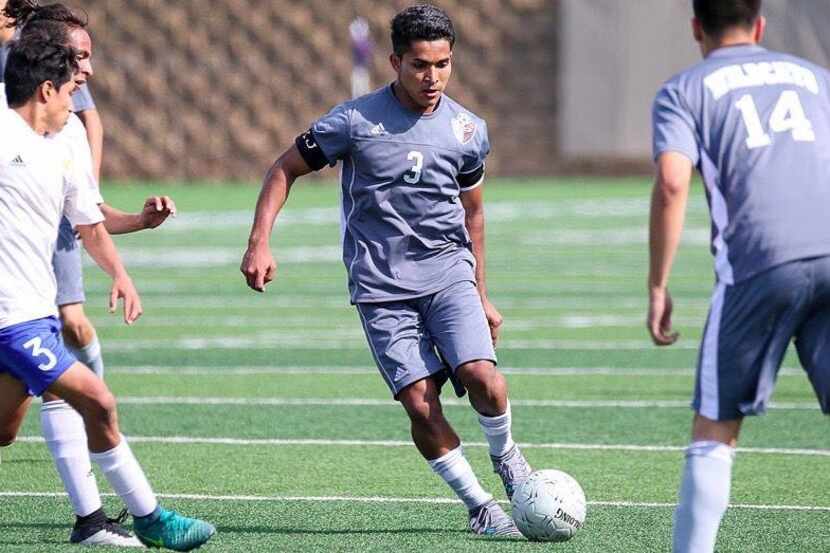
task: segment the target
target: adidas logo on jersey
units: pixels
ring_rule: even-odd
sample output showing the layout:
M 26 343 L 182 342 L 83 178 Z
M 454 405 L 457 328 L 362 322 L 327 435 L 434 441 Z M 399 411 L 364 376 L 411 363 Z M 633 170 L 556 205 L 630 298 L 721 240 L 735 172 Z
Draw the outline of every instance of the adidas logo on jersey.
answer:
M 371 129 L 370 134 L 374 136 L 379 136 L 386 135 L 388 134 L 383 124 L 384 123 L 379 123 Z
M 25 167 L 26 165 L 21 156 L 17 155 L 11 162 L 10 165 L 14 167 Z

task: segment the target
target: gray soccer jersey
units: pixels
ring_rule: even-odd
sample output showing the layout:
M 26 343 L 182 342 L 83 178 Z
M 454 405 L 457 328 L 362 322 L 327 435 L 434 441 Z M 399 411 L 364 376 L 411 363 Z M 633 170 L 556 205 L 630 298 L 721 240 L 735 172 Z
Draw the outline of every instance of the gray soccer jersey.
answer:
M 697 167 L 705 183 L 712 221 L 712 248 L 718 280 L 726 285 L 738 282 L 770 268 L 792 260 L 830 255 L 830 220 L 827 215 L 830 204 L 830 75 L 825 69 L 793 56 L 768 51 L 754 44 L 716 49 L 701 63 L 670 79 L 657 94 L 653 109 L 653 150 L 655 159 L 662 153 L 672 151 L 688 156 Z
M 87 84 L 83 84 L 73 95 L 72 99 L 74 112 L 80 112 L 96 108 L 95 104 L 90 92 Z M 9 45 L 5 44 L 0 47 L 0 83 L 4 83 L 4 75 L 9 49 Z
M 391 87 L 387 86 L 361 98 L 339 105 L 312 126 L 313 136 L 332 166 L 341 159 L 343 260 L 347 268 L 352 302 L 385 302 L 426 296 L 463 280 L 474 280 L 474 259 L 465 225 L 465 212 L 459 198 L 461 191 L 475 188 L 480 181 L 461 187 L 458 176 L 480 172 L 490 148 L 485 122 L 445 95 L 432 115 L 420 115 L 400 105 Z

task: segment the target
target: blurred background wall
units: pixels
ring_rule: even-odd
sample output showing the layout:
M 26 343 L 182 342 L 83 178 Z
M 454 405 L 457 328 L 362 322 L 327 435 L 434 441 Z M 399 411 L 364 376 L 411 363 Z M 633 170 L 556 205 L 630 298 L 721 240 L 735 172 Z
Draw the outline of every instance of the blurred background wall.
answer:
M 352 60 L 348 24 L 358 15 L 368 20 L 375 45 L 370 74 L 375 87 L 394 78 L 388 63 L 390 17 L 411 2 L 396 0 L 70 0 L 89 14 L 94 41 L 95 76 L 91 86 L 106 126 L 104 174 L 109 179 L 259 180 L 274 158 L 318 116 L 350 96 Z M 501 175 L 547 175 L 565 172 L 600 171 L 616 173 L 649 170 L 650 101 L 662 81 L 699 58 L 689 30 L 690 0 L 434 0 L 453 16 L 459 37 L 449 95 L 487 119 L 494 148 L 489 172 Z M 770 25 L 768 45 L 824 62 L 828 61 L 830 3 L 823 0 L 765 0 Z

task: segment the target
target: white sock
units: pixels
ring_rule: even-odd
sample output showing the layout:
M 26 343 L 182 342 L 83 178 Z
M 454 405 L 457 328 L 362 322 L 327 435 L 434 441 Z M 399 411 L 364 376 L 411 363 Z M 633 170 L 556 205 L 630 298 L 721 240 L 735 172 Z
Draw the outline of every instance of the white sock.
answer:
M 134 456 L 125 438 L 121 435 L 121 441 L 118 446 L 108 451 L 100 453 L 90 453 L 90 457 L 98 464 L 110 484 L 118 496 L 124 501 L 130 514 L 136 517 L 145 516 L 153 512 L 158 503 L 143 471 Z
M 464 456 L 462 447 L 460 446 L 440 458 L 427 461 L 435 473 L 439 475 L 455 492 L 469 511 L 491 500 L 492 496 L 483 489 L 477 479 L 469 463 Z
M 104 374 L 104 366 L 102 356 L 100 343 L 96 334 L 91 342 L 82 348 L 77 348 L 65 343 L 67 349 L 75 356 L 78 361 L 86 365 L 94 371 L 99 378 L 103 378 Z
M 719 526 L 729 502 L 731 482 L 731 471 L 736 449 L 722 443 L 713 441 L 693 442 L 686 451 L 686 461 L 680 491 L 679 503 L 675 513 L 673 553 L 709 553 L 713 552 Z
M 513 440 L 511 431 L 512 423 L 511 409 L 509 403 L 505 413 L 501 415 L 493 417 L 489 417 L 479 414 L 478 419 L 489 445 L 490 456 L 501 457 L 507 453 L 515 444 Z
M 76 516 L 87 516 L 102 507 L 98 486 L 92 469 L 83 419 L 75 410 L 62 400 L 43 403 L 40 409 L 42 432 Z

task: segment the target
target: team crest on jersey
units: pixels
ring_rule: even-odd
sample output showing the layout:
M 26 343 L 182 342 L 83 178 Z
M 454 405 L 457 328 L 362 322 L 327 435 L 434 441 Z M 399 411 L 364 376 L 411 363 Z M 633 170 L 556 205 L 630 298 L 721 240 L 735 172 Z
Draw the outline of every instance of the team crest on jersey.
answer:
M 454 117 L 451 122 L 454 135 L 462 144 L 467 144 L 473 137 L 476 131 L 476 125 L 468 113 L 461 112 Z

